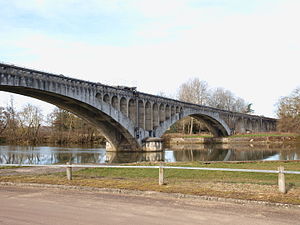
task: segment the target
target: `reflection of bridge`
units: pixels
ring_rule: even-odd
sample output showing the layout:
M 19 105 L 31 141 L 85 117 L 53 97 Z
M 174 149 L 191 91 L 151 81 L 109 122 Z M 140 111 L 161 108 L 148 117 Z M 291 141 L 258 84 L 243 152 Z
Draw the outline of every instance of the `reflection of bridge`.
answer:
M 204 122 L 212 133 L 216 136 L 226 136 L 230 135 L 234 132 L 244 132 L 247 130 L 258 132 L 266 132 L 276 130 L 276 120 L 269 118 L 238 113 L 222 110 L 205 106 L 192 104 L 162 97 L 138 92 L 133 88 L 119 86 L 115 87 L 90 82 L 52 74 L 5 64 L 0 64 L 0 91 L 11 92 L 39 99 L 53 104 L 74 113 L 78 116 L 85 119 L 93 124 L 99 129 L 109 142 L 111 150 L 141 150 L 144 144 L 144 148 L 159 149 L 160 145 L 155 138 L 161 137 L 168 128 L 173 124 L 184 117 L 191 116 Z

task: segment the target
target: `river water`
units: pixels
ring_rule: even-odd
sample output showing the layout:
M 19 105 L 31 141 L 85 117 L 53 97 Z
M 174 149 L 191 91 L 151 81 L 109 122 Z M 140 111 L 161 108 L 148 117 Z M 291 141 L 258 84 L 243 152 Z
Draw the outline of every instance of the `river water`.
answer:
M 271 148 L 267 146 L 256 148 L 249 146 L 232 149 L 216 146 L 193 145 L 185 146 L 174 146 L 161 152 L 150 152 L 146 153 L 136 152 L 107 152 L 104 147 L 90 147 L 74 146 L 70 147 L 46 146 L 24 146 L 0 145 L 0 164 L 64 164 L 68 162 L 85 164 L 90 163 L 94 164 L 103 163 L 117 163 L 140 162 L 162 161 L 167 162 L 179 162 L 202 161 L 241 161 L 264 160 L 300 160 L 300 147 L 286 148 L 281 147 Z

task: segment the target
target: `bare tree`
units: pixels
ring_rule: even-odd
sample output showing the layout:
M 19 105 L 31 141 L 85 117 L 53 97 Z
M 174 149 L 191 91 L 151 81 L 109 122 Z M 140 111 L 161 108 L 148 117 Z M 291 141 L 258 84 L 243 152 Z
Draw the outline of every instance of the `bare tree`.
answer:
M 247 103 L 244 99 L 237 97 L 230 91 L 223 88 L 209 89 L 207 82 L 199 80 L 198 78 L 193 78 L 182 84 L 179 89 L 178 94 L 178 99 L 182 101 L 188 102 L 201 105 L 206 105 L 220 109 L 237 112 L 246 113 L 253 113 L 253 110 L 251 108 L 252 104 Z M 181 120 L 181 126 L 176 127 L 182 127 L 182 130 L 190 133 L 194 132 L 193 131 L 195 120 L 193 118 L 189 118 Z M 205 125 L 201 122 L 197 122 L 199 130 L 205 129 Z
M 178 100 L 183 101 L 201 105 L 207 105 L 209 99 L 209 95 L 210 95 L 208 86 L 207 82 L 199 80 L 199 78 L 193 78 L 188 81 L 180 86 L 178 94 Z M 191 117 L 185 119 L 181 121 L 183 130 L 184 132 L 186 129 L 186 124 L 189 124 L 188 133 L 192 134 L 195 122 L 193 118 Z M 197 124 L 198 122 L 199 127 L 203 126 L 206 127 L 202 123 L 198 121 Z
M 251 108 L 252 104 L 246 103 L 244 99 L 237 97 L 230 91 L 223 88 L 218 88 L 214 90 L 213 90 L 211 94 L 211 96 L 209 100 L 209 106 L 217 108 L 235 112 L 248 113 L 252 113 L 253 111 Z
M 298 87 L 288 96 L 280 98 L 277 104 L 277 114 L 279 118 L 278 127 L 279 131 L 290 132 L 299 132 L 300 130 L 300 87 Z
M 59 144 L 68 143 L 91 143 L 95 141 L 99 142 L 103 141 L 103 137 L 97 129 L 84 120 L 69 112 L 65 110 L 59 108 L 55 108 L 52 113 L 48 114 L 48 123 L 50 124 L 52 132 L 51 137 L 50 137 L 52 141 Z
M 17 118 L 16 111 L 14 103 L 14 98 L 11 96 L 10 100 L 8 104 L 5 109 L 6 115 L 6 128 L 3 134 L 8 142 L 13 142 L 17 141 L 18 137 L 17 133 L 18 127 L 18 123 Z
M 41 110 L 38 106 L 30 105 L 32 104 L 28 104 L 23 107 L 23 108 L 18 114 L 19 124 L 20 126 L 22 139 L 34 144 L 38 142 L 38 136 L 41 125 L 43 122 L 43 116 Z
M 195 104 L 206 105 L 208 101 L 210 95 L 207 82 L 199 80 L 199 78 L 195 78 L 191 79 L 187 82 L 181 85 L 179 89 L 178 95 L 178 99 L 182 101 L 193 103 Z

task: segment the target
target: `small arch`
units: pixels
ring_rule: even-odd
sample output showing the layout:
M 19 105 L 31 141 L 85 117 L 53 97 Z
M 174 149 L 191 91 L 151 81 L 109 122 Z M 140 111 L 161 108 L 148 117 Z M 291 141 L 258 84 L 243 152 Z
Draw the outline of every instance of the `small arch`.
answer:
M 102 97 L 101 93 L 98 92 L 98 94 L 97 92 L 95 96 L 97 101 L 100 102 L 102 101 Z
M 145 127 L 145 113 L 144 102 L 141 100 L 139 100 L 138 103 L 138 125 L 139 127 L 144 129 Z
M 175 106 L 171 106 L 171 116 L 174 116 L 176 114 L 176 110 Z
M 151 104 L 148 100 L 145 105 L 145 128 L 148 132 L 149 131 L 153 129 L 152 126 L 152 121 L 151 117 L 152 113 Z
M 127 108 L 127 99 L 124 97 L 123 96 L 120 100 L 120 110 L 124 115 L 128 116 L 127 111 L 128 113 Z
M 130 99 L 128 105 L 128 110 L 129 118 L 133 121 L 136 126 L 137 124 L 137 105 L 135 100 L 134 99 Z
M 119 109 L 118 98 L 117 96 L 113 96 L 111 100 L 111 102 L 112 106 L 116 109 Z
M 110 98 L 108 94 L 105 94 L 103 98 L 103 100 L 104 102 L 109 104 L 110 102 L 109 98 L 110 100 Z
M 183 118 L 183 109 L 184 108 L 180 107 L 179 117 L 180 119 Z
M 164 104 L 160 104 L 159 111 L 159 122 L 162 123 L 166 120 L 165 109 L 165 108 Z
M 171 116 L 171 110 L 169 105 L 166 105 L 165 110 L 165 119 L 168 120 Z
M 180 110 L 179 106 L 176 106 L 176 114 L 179 113 L 180 113 Z
M 157 103 L 154 103 L 153 106 L 153 127 L 154 129 L 158 127 L 159 125 L 159 112 Z

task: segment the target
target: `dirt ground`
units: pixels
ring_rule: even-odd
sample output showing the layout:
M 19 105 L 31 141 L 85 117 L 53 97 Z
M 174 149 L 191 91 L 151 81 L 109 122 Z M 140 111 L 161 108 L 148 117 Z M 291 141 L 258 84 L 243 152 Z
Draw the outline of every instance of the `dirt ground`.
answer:
M 183 199 L 156 195 L 152 196 L 148 194 L 147 196 L 109 193 L 94 191 L 54 188 L 48 186 L 42 187 L 7 185 L 0 185 L 0 225 L 7 225 L 44 224 L 42 225 L 59 224 L 67 225 L 70 224 L 97 224 L 114 225 L 131 224 L 129 225 L 144 224 L 178 225 L 187 224 L 192 225 L 196 224 L 219 225 L 233 224 L 254 225 L 280 225 L 287 224 L 300 225 L 300 209 L 265 206 L 261 205 L 245 205 L 233 203 L 202 200 L 198 199 Z

